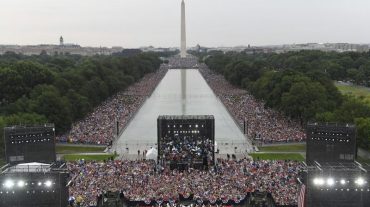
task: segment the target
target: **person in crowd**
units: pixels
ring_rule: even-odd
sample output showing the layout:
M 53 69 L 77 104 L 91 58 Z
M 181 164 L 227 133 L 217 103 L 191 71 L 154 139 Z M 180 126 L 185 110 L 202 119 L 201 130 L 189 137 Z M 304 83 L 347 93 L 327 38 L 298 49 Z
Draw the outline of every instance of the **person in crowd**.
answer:
M 226 200 L 245 196 L 249 191 L 271 192 L 276 202 L 281 205 L 295 205 L 297 202 L 298 187 L 296 179 L 300 171 L 303 170 L 303 165 L 295 161 L 255 161 L 247 159 L 235 160 L 227 160 L 219 159 L 216 166 L 205 171 L 191 168 L 185 171 L 171 170 L 162 167 L 160 171 L 156 170 L 156 165 L 154 161 L 145 160 L 129 161 L 112 160 L 104 163 L 94 162 L 72 162 L 67 164 L 68 168 L 73 179 L 73 183 L 70 189 L 70 196 L 76 198 L 81 197 L 81 206 L 87 206 L 95 204 L 98 196 L 105 191 L 118 191 L 123 192 L 124 196 L 132 201 L 159 200 L 178 200 L 180 195 L 186 197 L 193 195 L 194 199 L 211 200 L 221 199 Z
M 73 124 L 71 130 L 65 134 L 56 137 L 57 141 L 62 142 L 92 144 L 111 145 L 113 138 L 117 133 L 117 121 L 119 124 L 119 130 L 125 127 L 136 112 L 144 102 L 147 97 L 151 95 L 154 90 L 166 73 L 167 69 L 161 68 L 156 72 L 145 75 L 140 81 L 134 84 L 124 91 L 122 91 L 111 97 L 94 109 L 94 111 L 89 114 L 83 119 Z
M 183 137 L 164 137 L 161 143 L 161 148 L 163 152 L 163 161 L 168 161 L 174 163 L 187 163 L 191 165 L 195 162 L 201 162 L 205 156 L 208 157 L 208 155 L 212 153 L 214 149 L 214 145 L 211 140 L 204 137 L 193 136 L 185 136 Z
M 203 76 L 214 92 L 220 99 L 228 110 L 233 116 L 240 126 L 243 126 L 245 121 L 246 127 L 246 132 L 248 136 L 265 143 L 276 143 L 299 142 L 305 141 L 306 135 L 303 128 L 297 120 L 293 120 L 274 110 L 266 107 L 264 102 L 256 99 L 249 93 L 245 90 L 235 87 L 228 83 L 222 75 L 213 73 L 205 64 L 200 64 L 200 71 Z

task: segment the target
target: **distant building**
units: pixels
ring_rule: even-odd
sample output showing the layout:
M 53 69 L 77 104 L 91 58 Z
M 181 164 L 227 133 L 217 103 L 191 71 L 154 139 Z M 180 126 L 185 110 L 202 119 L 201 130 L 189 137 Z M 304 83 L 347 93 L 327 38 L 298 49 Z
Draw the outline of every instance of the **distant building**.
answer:
M 200 53 L 199 52 L 201 51 L 201 47 L 198 43 L 195 48 L 196 52 Z
M 121 47 L 114 47 L 110 48 L 104 47 L 81 47 L 80 45 L 71 43 L 65 43 L 64 38 L 60 35 L 59 41 L 59 45 L 54 44 L 54 45 L 50 44 L 32 45 L 0 45 L 0 55 L 9 52 L 13 52 L 18 54 L 29 55 L 38 55 L 42 53 L 45 53 L 49 55 L 62 54 L 68 54 L 88 56 L 99 55 L 110 55 L 114 53 L 120 52 L 124 49 Z
M 247 54 L 256 54 L 263 53 L 267 53 L 266 50 L 267 49 L 262 48 L 250 47 L 248 44 L 248 48 L 247 48 L 243 51 Z

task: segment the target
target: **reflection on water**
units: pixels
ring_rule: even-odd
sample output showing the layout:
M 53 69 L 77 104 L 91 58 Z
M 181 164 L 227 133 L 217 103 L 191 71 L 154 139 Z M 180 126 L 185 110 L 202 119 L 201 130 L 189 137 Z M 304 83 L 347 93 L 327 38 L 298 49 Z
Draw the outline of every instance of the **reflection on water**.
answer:
M 182 115 L 185 115 L 186 113 L 186 95 L 187 97 L 186 90 L 186 71 L 188 70 L 181 70 L 181 87 L 182 103 Z
M 214 115 L 215 119 L 215 138 L 221 153 L 237 153 L 245 152 L 246 149 L 250 149 L 250 145 L 246 143 L 246 139 L 225 108 L 218 98 L 214 94 L 198 70 L 194 69 L 181 70 L 179 69 L 171 69 L 166 75 L 129 124 L 115 145 L 117 152 L 122 153 L 128 148 L 130 153 L 137 153 L 137 149 L 143 150 L 155 145 L 157 141 L 157 119 L 159 115 Z

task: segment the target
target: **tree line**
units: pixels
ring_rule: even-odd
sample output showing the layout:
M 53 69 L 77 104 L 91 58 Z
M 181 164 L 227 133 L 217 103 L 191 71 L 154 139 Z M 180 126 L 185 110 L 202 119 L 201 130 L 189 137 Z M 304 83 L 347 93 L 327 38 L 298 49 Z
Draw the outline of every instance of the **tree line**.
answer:
M 146 53 L 130 50 L 108 56 L 96 56 L 90 57 L 75 55 L 59 55 L 51 56 L 44 54 L 28 56 L 8 52 L 0 56 L 0 155 L 3 155 L 3 127 L 8 125 L 21 124 L 30 124 L 50 122 L 55 124 L 57 134 L 63 133 L 70 129 L 72 123 L 83 118 L 97 106 L 109 97 L 126 88 L 136 82 L 146 74 L 157 70 L 162 62 L 157 53 Z
M 214 51 L 206 54 L 198 54 L 205 63 L 214 71 L 223 75 L 233 85 L 246 89 L 258 99 L 264 101 L 266 106 L 283 112 L 288 116 L 299 120 L 303 125 L 310 121 L 327 122 L 355 123 L 357 127 L 358 145 L 366 149 L 370 149 L 370 103 L 366 102 L 364 98 L 346 95 L 342 95 L 334 84 L 334 80 L 349 81 L 365 86 L 370 86 L 370 52 L 364 53 L 349 52 L 345 53 L 314 51 L 307 51 L 291 52 L 280 54 L 255 54 L 237 53 L 233 52 L 225 53 L 218 51 Z

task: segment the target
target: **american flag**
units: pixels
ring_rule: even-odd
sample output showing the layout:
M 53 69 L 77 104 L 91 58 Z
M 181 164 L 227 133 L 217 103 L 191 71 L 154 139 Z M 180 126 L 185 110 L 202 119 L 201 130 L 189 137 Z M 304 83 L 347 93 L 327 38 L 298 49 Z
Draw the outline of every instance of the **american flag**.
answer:
M 298 197 L 298 207 L 305 207 L 305 196 L 306 186 L 303 184 L 302 183 Z

